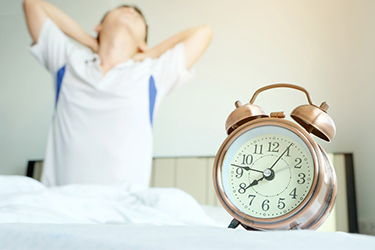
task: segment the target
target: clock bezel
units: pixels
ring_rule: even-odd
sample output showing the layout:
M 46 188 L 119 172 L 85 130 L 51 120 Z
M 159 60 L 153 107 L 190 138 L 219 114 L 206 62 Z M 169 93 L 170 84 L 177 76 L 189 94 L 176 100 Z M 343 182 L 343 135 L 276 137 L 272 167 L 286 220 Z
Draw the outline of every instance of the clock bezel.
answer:
M 322 182 L 324 175 L 324 164 L 319 146 L 307 132 L 300 126 L 290 121 L 278 118 L 270 118 L 261 118 L 245 123 L 233 131 L 222 144 L 215 159 L 213 171 L 214 187 L 220 202 L 230 215 L 246 226 L 258 229 L 289 229 L 293 223 L 295 224 L 297 220 L 301 222 L 311 220 L 311 208 L 316 202 L 323 184 Z M 304 200 L 293 210 L 281 216 L 270 218 L 260 218 L 251 216 L 243 212 L 234 204 L 230 200 L 225 193 L 221 177 L 222 173 L 222 165 L 227 154 L 227 152 L 232 143 L 243 134 L 250 130 L 262 126 L 278 126 L 291 131 L 303 140 L 310 152 L 313 160 L 314 168 L 313 182 L 309 191 Z

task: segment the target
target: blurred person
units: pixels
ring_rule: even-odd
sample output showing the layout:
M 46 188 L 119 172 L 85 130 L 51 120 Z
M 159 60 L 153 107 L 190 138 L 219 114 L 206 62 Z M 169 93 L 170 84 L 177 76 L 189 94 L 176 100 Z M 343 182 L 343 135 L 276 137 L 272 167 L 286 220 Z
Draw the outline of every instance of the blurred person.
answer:
M 206 25 L 185 30 L 169 38 L 158 45 L 149 49 L 147 45 L 148 26 L 140 10 L 133 6 L 123 5 L 108 12 L 99 25 L 94 28 L 99 35 L 95 38 L 91 36 L 70 17 L 51 3 L 39 0 L 24 0 L 24 10 L 28 29 L 34 42 L 30 50 L 40 63 L 50 71 L 54 77 L 56 86 L 56 98 L 54 115 L 49 132 L 41 181 L 47 186 L 54 186 L 75 183 L 98 184 L 112 184 L 122 182 L 128 182 L 134 190 L 147 188 L 150 182 L 152 159 L 152 126 L 154 115 L 164 97 L 170 92 L 192 78 L 193 74 L 191 67 L 202 55 L 207 48 L 212 38 L 212 29 Z M 93 53 L 76 46 L 68 37 L 91 49 Z

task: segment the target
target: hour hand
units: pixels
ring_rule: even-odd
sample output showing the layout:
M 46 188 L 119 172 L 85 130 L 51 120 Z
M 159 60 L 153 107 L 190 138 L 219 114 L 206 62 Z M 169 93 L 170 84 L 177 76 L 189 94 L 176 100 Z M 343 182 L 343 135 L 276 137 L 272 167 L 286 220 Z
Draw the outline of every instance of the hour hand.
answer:
M 258 185 L 259 181 L 261 181 L 265 178 L 263 177 L 257 180 L 253 180 L 253 182 L 247 187 L 246 188 L 246 189 L 253 186 Z
M 234 164 L 231 164 L 231 165 L 236 167 L 241 168 L 247 171 L 253 171 L 262 173 L 264 172 L 256 169 L 251 168 L 248 166 L 242 166 Z

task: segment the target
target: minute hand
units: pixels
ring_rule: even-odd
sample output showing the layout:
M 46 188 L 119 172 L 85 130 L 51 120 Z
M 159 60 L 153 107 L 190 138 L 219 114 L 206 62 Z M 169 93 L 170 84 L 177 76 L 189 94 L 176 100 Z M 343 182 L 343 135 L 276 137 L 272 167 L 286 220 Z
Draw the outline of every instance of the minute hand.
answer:
M 288 150 L 293 144 L 292 142 L 285 150 L 278 158 L 270 168 L 271 169 L 274 167 L 281 158 Z
M 242 166 L 234 164 L 230 164 L 233 166 L 244 169 L 247 171 L 251 171 L 249 170 L 262 173 L 264 172 L 256 169 L 251 168 L 248 166 Z

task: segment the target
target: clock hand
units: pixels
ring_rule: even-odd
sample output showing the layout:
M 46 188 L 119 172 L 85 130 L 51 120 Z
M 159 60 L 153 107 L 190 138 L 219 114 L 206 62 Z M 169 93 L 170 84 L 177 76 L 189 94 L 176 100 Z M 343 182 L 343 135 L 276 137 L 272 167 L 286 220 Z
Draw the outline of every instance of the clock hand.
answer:
M 275 173 L 277 173 L 291 167 L 293 165 L 289 165 L 287 166 L 282 168 L 275 171 Z
M 256 185 L 261 181 L 264 179 L 264 175 L 263 177 L 257 180 L 254 180 L 249 186 L 245 188 L 245 190 L 251 187 Z
M 234 164 L 230 164 L 233 166 L 244 169 L 247 171 L 251 171 L 249 170 L 262 173 L 264 172 L 256 169 L 251 168 L 248 166 L 242 166 Z
M 294 165 L 289 165 L 287 166 L 282 168 L 275 171 L 271 169 L 266 169 L 263 173 L 263 177 L 268 181 L 272 181 L 275 177 L 276 173 L 277 173 L 291 167 L 292 166 Z
M 273 180 L 275 176 L 275 172 L 272 169 L 293 144 L 294 143 L 291 143 L 278 158 L 271 167 L 265 170 L 266 171 L 261 171 L 254 169 L 249 168 L 251 167 L 245 166 L 241 166 L 234 164 L 230 164 L 233 166 L 239 167 L 244 169 L 248 171 L 251 170 L 258 172 L 261 172 L 263 175 L 260 179 L 256 180 L 253 181 L 249 186 L 245 188 L 245 190 L 251 187 L 256 185 L 265 178 L 269 181 Z M 284 169 L 285 169 L 285 167 L 281 169 L 278 172 Z M 288 167 L 290 167 L 289 165 Z
M 288 150 L 293 144 L 292 142 L 285 150 L 278 158 L 274 163 L 269 169 L 272 169 L 281 158 Z

